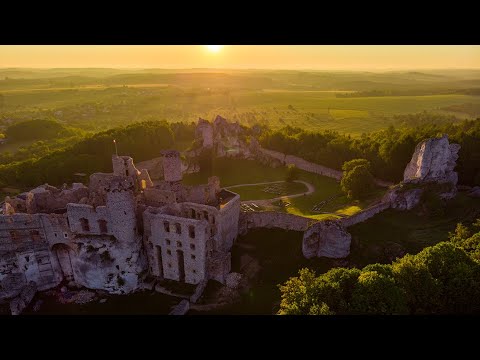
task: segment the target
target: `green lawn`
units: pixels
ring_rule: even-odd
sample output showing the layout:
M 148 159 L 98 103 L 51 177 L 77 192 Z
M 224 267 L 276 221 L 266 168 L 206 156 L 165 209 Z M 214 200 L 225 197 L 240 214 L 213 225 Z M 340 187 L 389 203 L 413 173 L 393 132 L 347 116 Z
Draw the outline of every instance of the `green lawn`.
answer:
M 220 183 L 222 187 L 225 187 L 249 183 L 255 183 L 285 180 L 287 168 L 285 167 L 281 167 L 273 168 L 263 165 L 257 161 L 240 159 L 214 158 L 212 166 L 213 171 L 212 175 L 220 176 Z M 212 176 L 204 171 L 200 171 L 199 173 L 188 174 L 183 177 L 183 183 L 189 185 L 203 184 L 207 182 L 208 177 Z
M 282 196 L 297 194 L 304 192 L 308 190 L 304 184 L 294 182 L 292 183 L 285 182 L 280 184 L 262 185 L 257 185 L 237 187 L 233 188 L 230 190 L 240 195 L 242 201 L 249 200 L 257 200 L 270 199 Z M 281 194 L 276 194 L 263 191 L 268 187 L 281 185 Z
M 385 252 L 390 247 L 400 245 L 406 252 L 414 254 L 426 247 L 448 239 L 448 232 L 453 231 L 458 222 L 469 223 L 480 217 L 480 199 L 469 197 L 460 192 L 456 198 L 448 202 L 445 213 L 441 215 L 433 215 L 429 216 L 416 211 L 408 211 L 404 212 L 391 209 L 381 213 L 362 223 L 349 227 L 348 231 L 352 234 L 352 246 L 349 260 L 356 265 L 361 267 L 369 263 L 378 262 L 389 262 Z
M 309 195 L 288 199 L 290 206 L 284 208 L 276 206 L 275 210 L 282 211 L 297 215 L 309 217 L 315 219 L 338 218 L 351 215 L 365 208 L 385 193 L 386 189 L 380 189 L 363 201 L 353 201 L 346 198 L 341 191 L 339 183 L 334 179 L 300 170 L 299 180 L 305 181 L 315 186 L 315 192 Z M 287 167 L 272 168 L 251 160 L 216 158 L 213 163 L 213 175 L 219 176 L 222 188 L 234 185 L 285 180 Z M 278 197 L 278 195 L 268 194 L 261 191 L 265 186 L 249 186 L 242 188 L 233 188 L 232 191 L 240 194 L 242 200 L 257 200 Z M 209 175 L 202 171 L 198 173 L 185 175 L 182 180 L 185 184 L 190 185 L 206 183 Z M 336 197 L 326 203 L 319 213 L 311 210 L 316 204 L 333 197 Z M 292 188 L 291 194 L 300 193 L 306 189 L 302 188 Z M 301 184 L 295 183 L 295 187 Z
M 283 209 L 283 211 L 293 214 L 308 217 L 319 220 L 330 218 L 333 219 L 342 217 L 352 215 L 366 208 L 385 193 L 386 189 L 379 189 L 373 193 L 367 198 L 361 201 L 348 199 L 341 191 L 339 182 L 331 178 L 303 171 L 301 171 L 299 179 L 311 183 L 315 188 L 315 192 L 309 195 L 293 198 L 288 200 L 291 205 Z M 314 206 L 321 203 L 323 201 L 327 201 L 318 212 L 313 211 Z

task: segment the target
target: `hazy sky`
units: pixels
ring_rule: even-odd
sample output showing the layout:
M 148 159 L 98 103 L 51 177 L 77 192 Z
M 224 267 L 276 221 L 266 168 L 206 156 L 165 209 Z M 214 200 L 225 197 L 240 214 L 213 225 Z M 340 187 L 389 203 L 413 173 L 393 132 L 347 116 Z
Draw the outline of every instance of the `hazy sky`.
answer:
M 210 47 L 199 45 L 182 45 L 174 46 L 114 45 L 42 45 L 22 46 L 0 45 L 0 67 L 37 67 L 41 68 L 62 67 L 102 67 L 125 68 L 240 68 L 303 69 L 371 69 L 472 68 L 480 68 L 480 46 L 450 45 L 446 46 L 418 45 L 324 45 L 320 46 L 298 45 L 224 45 L 216 52 Z

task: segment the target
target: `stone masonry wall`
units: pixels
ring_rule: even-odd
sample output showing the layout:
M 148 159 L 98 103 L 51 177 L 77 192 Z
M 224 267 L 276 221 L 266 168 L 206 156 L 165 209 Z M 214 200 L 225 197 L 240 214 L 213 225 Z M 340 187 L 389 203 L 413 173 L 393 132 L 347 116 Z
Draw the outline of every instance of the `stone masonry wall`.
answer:
M 240 234 L 244 234 L 248 232 L 248 230 L 256 228 L 278 228 L 288 230 L 301 231 L 305 231 L 309 226 L 318 221 L 304 217 L 291 214 L 272 211 L 263 211 L 261 212 L 240 212 L 239 231 Z
M 339 220 L 344 227 L 348 227 L 365 221 L 369 219 L 379 213 L 391 207 L 389 202 L 380 202 L 380 203 L 370 207 L 353 215 Z

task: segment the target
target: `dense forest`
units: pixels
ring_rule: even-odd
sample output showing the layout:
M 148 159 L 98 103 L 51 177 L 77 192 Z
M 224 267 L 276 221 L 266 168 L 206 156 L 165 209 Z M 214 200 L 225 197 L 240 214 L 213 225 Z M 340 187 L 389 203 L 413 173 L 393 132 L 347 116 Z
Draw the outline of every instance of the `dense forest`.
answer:
M 113 141 L 115 139 L 118 146 L 118 155 L 128 155 L 133 157 L 136 162 L 157 157 L 162 149 L 171 148 L 178 141 L 193 140 L 194 126 L 181 123 L 168 124 L 162 121 L 148 121 L 106 131 L 92 135 L 88 135 L 77 141 L 72 145 L 64 142 L 65 147 L 51 151 L 46 150 L 43 156 L 37 157 L 33 155 L 25 159 L 0 165 L 0 183 L 21 188 L 34 186 L 46 183 L 57 185 L 77 180 L 73 174 L 78 173 L 84 173 L 88 175 L 94 172 L 102 171 L 111 172 L 111 157 L 115 152 Z M 37 142 L 35 147 L 40 147 Z
M 282 299 L 279 313 L 292 315 L 367 314 L 467 314 L 480 313 L 480 242 L 479 221 L 470 228 L 458 223 L 455 233 L 450 234 L 449 241 L 426 248 L 416 255 L 407 255 L 390 264 L 370 264 L 362 269 L 352 268 L 336 268 L 318 276 L 309 269 L 301 269 L 298 277 L 290 278 L 285 284 L 281 285 Z
M 468 185 L 480 185 L 480 119 L 463 121 L 455 124 L 448 121 L 449 117 L 435 121 L 431 121 L 422 114 L 404 116 L 403 122 L 412 126 L 390 127 L 384 130 L 365 134 L 358 138 L 332 131 L 316 132 L 311 132 L 289 126 L 277 131 L 265 131 L 260 140 L 261 144 L 266 148 L 302 157 L 310 161 L 340 170 L 344 162 L 357 158 L 363 158 L 369 160 L 372 172 L 376 177 L 395 182 L 402 180 L 405 167 L 409 162 L 417 144 L 426 138 L 438 136 L 442 134 L 448 134 L 450 141 L 461 145 L 456 169 L 459 174 L 459 182 Z

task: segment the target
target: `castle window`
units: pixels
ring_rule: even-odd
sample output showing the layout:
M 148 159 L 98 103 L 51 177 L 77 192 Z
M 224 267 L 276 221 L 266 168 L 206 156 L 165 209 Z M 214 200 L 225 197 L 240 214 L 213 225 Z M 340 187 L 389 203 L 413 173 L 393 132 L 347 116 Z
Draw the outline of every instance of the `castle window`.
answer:
M 170 269 L 171 267 L 173 266 L 169 263 L 167 264 Z
M 190 225 L 189 228 L 189 234 L 190 238 L 195 238 L 195 229 L 193 225 Z
M 171 255 L 171 250 L 167 250 L 167 254 L 170 255 Z
M 204 216 L 204 219 L 208 220 L 208 212 L 206 211 L 203 212 Z
M 195 218 L 196 216 L 195 210 L 193 209 L 191 209 L 191 218 Z
M 194 272 L 192 273 L 196 274 L 196 270 L 195 269 L 191 271 Z
M 176 242 L 177 246 L 177 247 L 181 248 L 182 247 L 182 243 L 179 241 Z
M 181 234 L 181 225 L 178 223 L 176 223 L 175 226 L 176 232 L 177 234 Z
M 195 244 L 190 244 L 190 248 L 191 250 L 195 250 Z
M 30 230 L 30 236 L 32 240 L 32 241 L 36 241 L 40 240 L 40 234 L 38 230 Z
M 170 228 L 169 223 L 168 221 L 164 221 L 164 228 L 165 232 L 170 232 Z
M 54 236 L 57 237 L 57 233 L 54 233 Z
M 66 233 L 64 233 L 64 238 L 68 238 L 68 234 Z
M 196 258 L 196 256 L 195 255 L 191 255 L 191 259 L 195 260 Z
M 101 220 L 98 220 L 99 230 L 100 228 L 100 233 L 106 233 L 108 232 L 107 225 L 107 221 L 103 219 L 99 219 Z
M 166 239 L 166 243 L 167 245 L 171 245 L 171 241 L 168 239 Z
M 82 218 L 81 217 L 80 222 L 82 229 L 82 231 L 87 232 L 91 231 L 90 230 L 89 223 L 88 219 L 84 218 Z

